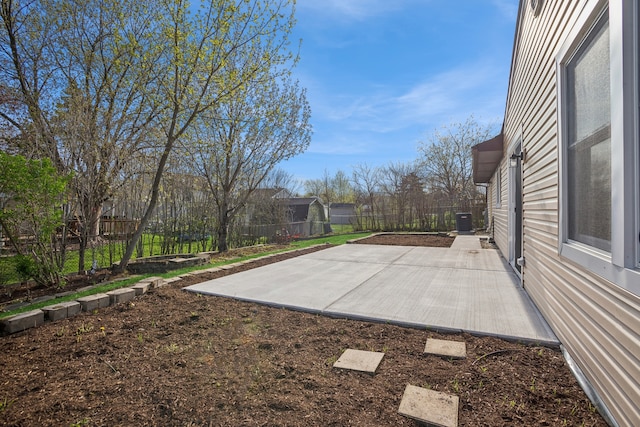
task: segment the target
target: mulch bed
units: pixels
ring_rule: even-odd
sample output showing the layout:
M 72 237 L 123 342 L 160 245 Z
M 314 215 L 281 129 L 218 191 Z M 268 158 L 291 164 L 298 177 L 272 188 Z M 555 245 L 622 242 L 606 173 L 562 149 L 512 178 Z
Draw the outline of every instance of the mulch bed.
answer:
M 562 425 L 606 426 L 586 397 L 556 349 L 527 346 L 494 338 L 450 335 L 389 325 L 324 317 L 227 299 L 184 292 L 181 287 L 233 271 L 223 271 L 186 279 L 152 291 L 128 304 L 105 308 L 0 339 L 0 424 L 11 426 L 110 425 L 221 426 L 415 426 L 419 424 L 396 413 L 407 383 L 460 396 L 459 426 Z M 331 366 L 346 348 L 386 352 L 375 375 L 335 369 Z M 462 361 L 422 354 L 427 337 L 466 341 L 468 357 Z
M 391 245 L 406 246 L 446 247 L 450 247 L 454 241 L 455 237 L 443 235 L 407 233 L 394 234 L 390 233 L 383 233 L 355 241 L 353 243 L 362 244 Z

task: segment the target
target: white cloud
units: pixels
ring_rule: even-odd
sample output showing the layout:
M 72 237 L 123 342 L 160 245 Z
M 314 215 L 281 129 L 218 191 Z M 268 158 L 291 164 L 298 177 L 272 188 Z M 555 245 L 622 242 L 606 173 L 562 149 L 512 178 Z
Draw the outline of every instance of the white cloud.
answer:
M 397 120 L 402 123 L 429 123 L 445 120 L 449 117 L 458 117 L 495 108 L 496 99 L 500 105 L 504 105 L 505 100 L 506 76 L 496 74 L 495 69 L 491 64 L 481 64 L 473 63 L 439 74 L 428 80 L 415 85 L 411 90 L 393 100 L 393 107 Z
M 308 11 L 315 14 L 330 15 L 336 19 L 348 21 L 361 21 L 369 18 L 387 13 L 401 8 L 406 5 L 400 2 L 385 0 L 299 0 L 297 4 L 300 11 Z
M 395 135 L 401 138 L 409 132 L 417 136 L 413 142 L 443 125 L 456 121 L 461 121 L 473 114 L 477 119 L 492 122 L 501 121 L 505 109 L 507 76 L 499 73 L 489 63 L 472 63 L 443 72 L 421 82 L 417 82 L 402 93 L 391 93 L 389 88 L 381 86 L 372 89 L 368 96 L 351 97 L 347 94 L 336 95 L 318 91 L 312 100 L 313 116 L 318 122 L 318 132 L 310 148 L 310 152 L 339 155 L 365 153 L 371 151 L 372 147 Z
M 356 130 L 366 129 L 380 133 L 385 133 L 411 126 L 422 124 L 426 125 L 448 120 L 452 117 L 460 117 L 474 113 L 478 115 L 501 115 L 505 100 L 506 76 L 495 73 L 495 69 L 489 64 L 467 64 L 467 65 L 441 73 L 414 85 L 403 93 L 397 94 L 389 94 L 387 89 L 382 88 L 368 96 L 351 99 L 344 95 L 324 100 L 317 111 L 328 121 L 344 123 L 345 128 Z

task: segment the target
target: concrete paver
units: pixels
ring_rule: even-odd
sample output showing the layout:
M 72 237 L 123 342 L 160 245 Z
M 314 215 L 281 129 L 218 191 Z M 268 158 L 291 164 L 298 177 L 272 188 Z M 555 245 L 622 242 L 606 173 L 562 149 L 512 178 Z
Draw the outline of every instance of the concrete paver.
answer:
M 426 354 L 433 354 L 433 355 L 449 357 L 458 359 L 462 359 L 466 358 L 466 343 L 462 341 L 440 340 L 431 338 L 426 341 L 424 352 Z
M 446 331 L 464 331 L 478 335 L 488 335 L 534 343 L 558 345 L 557 339 L 520 284 L 519 279 L 495 250 L 482 249 L 477 236 L 457 236 L 451 248 L 433 248 L 375 245 L 343 245 L 187 287 L 188 291 L 235 298 L 335 316 L 387 322 Z
M 334 368 L 346 369 L 359 371 L 374 374 L 378 367 L 384 356 L 384 353 L 380 352 L 367 351 L 352 349 L 347 349 L 333 365 Z
M 458 412 L 459 400 L 458 396 L 443 393 L 411 385 L 407 385 L 400 404 L 399 411 L 400 414 L 431 426 L 444 427 L 457 427 L 458 423 Z

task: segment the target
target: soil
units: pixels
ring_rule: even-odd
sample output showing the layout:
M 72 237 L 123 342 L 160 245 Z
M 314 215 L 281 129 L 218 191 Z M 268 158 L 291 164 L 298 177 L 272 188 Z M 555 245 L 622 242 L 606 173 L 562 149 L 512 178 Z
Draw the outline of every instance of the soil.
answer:
M 450 247 L 455 239 L 456 238 L 446 235 L 422 234 L 411 233 L 403 234 L 384 233 L 380 234 L 376 234 L 366 238 L 357 240 L 353 243 L 365 244 L 388 245 L 411 246 L 446 247 Z
M 406 384 L 410 384 L 452 394 L 460 397 L 459 426 L 565 425 L 606 426 L 578 385 L 558 350 L 515 343 L 489 337 L 477 337 L 466 334 L 442 335 L 431 331 L 320 316 L 222 298 L 204 296 L 182 291 L 183 286 L 235 272 L 230 270 L 193 276 L 152 291 L 128 304 L 110 307 L 0 338 L 0 425 L 79 426 L 153 425 L 170 426 L 414 426 L 418 423 L 397 413 Z M 334 362 L 346 348 L 385 352 L 384 358 L 375 375 L 332 368 Z M 423 354 L 426 338 L 466 341 L 467 359 L 455 360 Z M 265 262 L 278 261 L 293 255 L 282 255 Z M 258 264 L 240 266 L 236 271 L 254 267 Z

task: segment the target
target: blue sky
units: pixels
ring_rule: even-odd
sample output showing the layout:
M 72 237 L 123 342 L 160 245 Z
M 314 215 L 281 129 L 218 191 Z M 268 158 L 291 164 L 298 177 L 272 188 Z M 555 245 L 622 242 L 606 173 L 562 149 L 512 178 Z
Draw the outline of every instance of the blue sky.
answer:
M 302 39 L 300 62 L 295 71 L 296 76 L 308 91 L 307 95 L 312 111 L 313 138 L 307 152 L 279 166 L 299 180 L 321 178 L 325 170 L 333 175 L 339 168 L 349 175 L 354 165 L 384 166 L 392 162 L 410 162 L 417 158 L 418 141 L 428 141 L 435 130 L 446 124 L 464 120 L 472 113 L 478 121 L 501 125 L 506 103 L 506 94 L 517 12 L 518 0 L 298 0 L 293 40 Z

